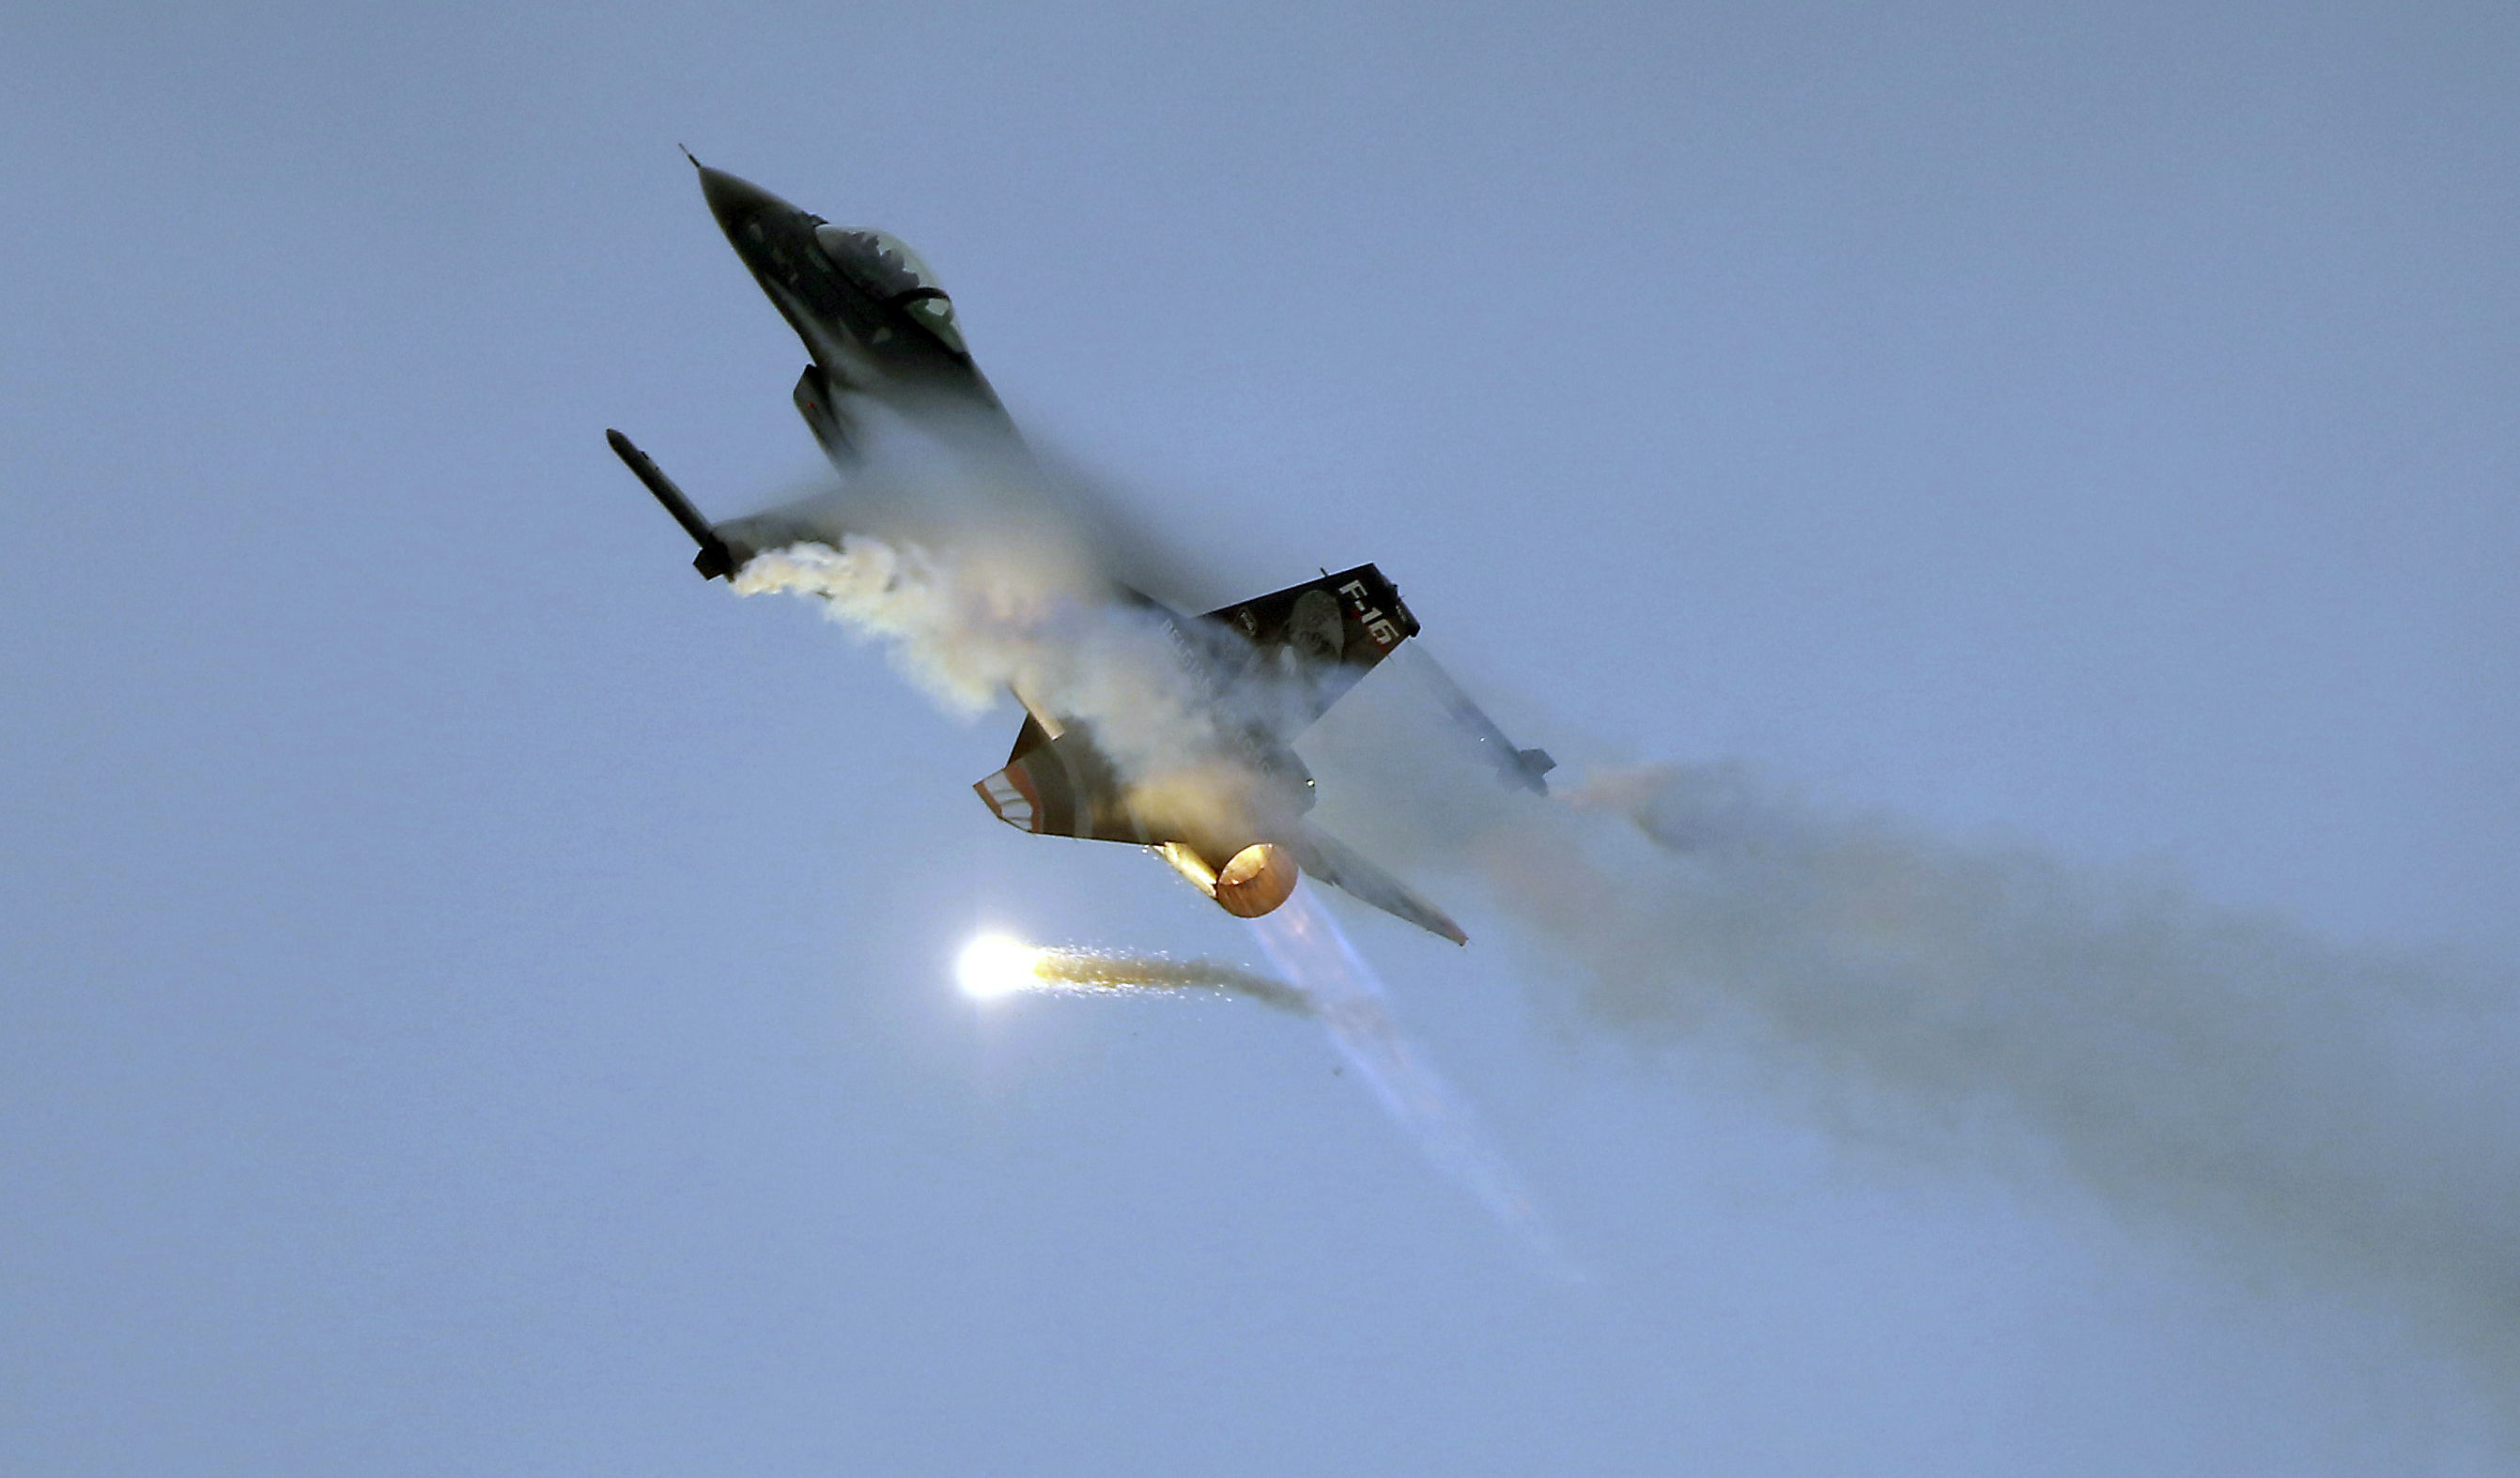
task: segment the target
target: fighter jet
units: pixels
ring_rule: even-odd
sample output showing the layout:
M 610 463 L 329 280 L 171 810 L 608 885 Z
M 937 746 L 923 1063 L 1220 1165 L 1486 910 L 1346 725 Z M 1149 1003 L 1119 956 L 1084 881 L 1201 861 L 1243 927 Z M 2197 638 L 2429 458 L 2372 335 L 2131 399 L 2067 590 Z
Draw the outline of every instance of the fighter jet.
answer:
M 1160 631 L 1215 724 L 1213 750 L 1144 773 L 1126 773 L 1085 721 L 1014 693 L 1027 714 L 1005 767 L 972 786 L 996 817 L 1026 832 L 1125 842 L 1149 848 L 1229 914 L 1255 918 L 1282 906 L 1305 873 L 1458 944 L 1467 939 L 1445 913 L 1308 821 L 1316 785 L 1290 742 L 1420 627 L 1393 585 L 1369 563 L 1192 617 L 1122 584 L 1110 592 L 1115 606 Z M 865 464 L 868 414 L 877 406 L 937 436 L 1019 455 L 1022 441 L 964 344 L 945 291 L 908 246 L 878 230 L 836 227 L 741 179 L 697 162 L 705 199 L 729 242 L 812 356 L 793 396 L 816 440 L 843 474 Z M 699 546 L 693 565 L 706 578 L 730 578 L 757 555 L 802 543 L 833 543 L 828 521 L 788 508 L 713 524 L 626 435 L 608 430 L 612 449 Z M 1540 749 L 1517 749 L 1445 678 L 1445 707 L 1498 766 L 1501 781 L 1544 794 L 1552 760 Z

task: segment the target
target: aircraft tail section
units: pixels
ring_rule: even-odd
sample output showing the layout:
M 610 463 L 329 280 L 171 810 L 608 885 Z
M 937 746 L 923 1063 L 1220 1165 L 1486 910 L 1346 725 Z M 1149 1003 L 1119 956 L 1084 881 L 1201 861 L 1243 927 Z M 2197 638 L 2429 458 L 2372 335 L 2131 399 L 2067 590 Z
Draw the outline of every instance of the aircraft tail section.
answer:
M 1371 670 L 1420 629 L 1395 588 L 1373 564 L 1366 564 L 1210 611 L 1201 619 L 1221 625 L 1249 643 L 1238 682 L 1291 683 L 1297 691 L 1296 706 L 1307 722 L 1319 717 Z
M 1310 662 L 1370 668 L 1420 628 L 1400 599 L 1399 591 L 1371 563 L 1207 612 L 1205 619 L 1221 622 L 1263 649 L 1286 647 Z
M 1138 843 L 1157 847 L 1176 870 L 1228 910 L 1249 918 L 1277 907 L 1291 889 L 1294 869 L 1457 944 L 1466 944 L 1466 935 L 1449 916 L 1383 870 L 1322 830 L 1299 822 L 1284 829 L 1268 829 L 1266 842 L 1237 838 L 1224 849 L 1195 847 L 1150 829 L 1129 811 L 1092 745 L 1052 738 L 1029 723 L 1007 766 L 971 786 L 993 815 L 1016 829 L 1032 833 Z
M 1148 844 L 1155 840 L 1130 810 L 1107 760 L 1076 730 L 1053 739 L 1037 721 L 1029 719 L 1006 767 L 972 785 L 992 813 L 1012 827 L 1031 833 Z

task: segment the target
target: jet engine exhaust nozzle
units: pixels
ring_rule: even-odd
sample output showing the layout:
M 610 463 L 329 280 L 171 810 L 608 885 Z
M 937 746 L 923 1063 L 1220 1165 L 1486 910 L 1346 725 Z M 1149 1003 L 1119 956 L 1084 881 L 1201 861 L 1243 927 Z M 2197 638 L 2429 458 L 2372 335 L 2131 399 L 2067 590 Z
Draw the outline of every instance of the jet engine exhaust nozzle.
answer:
M 1300 876 L 1300 868 L 1282 848 L 1265 843 L 1251 845 L 1237 853 L 1218 874 L 1213 892 L 1216 902 L 1230 914 L 1246 918 L 1262 917 L 1281 907 L 1290 896 Z

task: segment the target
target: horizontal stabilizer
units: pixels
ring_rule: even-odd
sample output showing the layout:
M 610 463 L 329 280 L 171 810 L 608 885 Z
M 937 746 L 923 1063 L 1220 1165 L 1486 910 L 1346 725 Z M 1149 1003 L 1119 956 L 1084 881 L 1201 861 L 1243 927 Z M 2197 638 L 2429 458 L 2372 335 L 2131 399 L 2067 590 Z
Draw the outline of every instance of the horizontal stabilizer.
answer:
M 1307 827 L 1286 845 L 1306 873 L 1334 885 L 1364 902 L 1460 945 L 1467 944 L 1466 934 L 1447 915 L 1387 873 L 1321 830 Z

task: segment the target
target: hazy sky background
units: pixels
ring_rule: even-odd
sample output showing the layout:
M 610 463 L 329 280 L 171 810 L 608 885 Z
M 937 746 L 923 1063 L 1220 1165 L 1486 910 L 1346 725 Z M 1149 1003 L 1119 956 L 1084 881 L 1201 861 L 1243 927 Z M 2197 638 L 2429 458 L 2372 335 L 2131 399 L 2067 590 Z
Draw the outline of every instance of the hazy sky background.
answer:
M 716 232 L 676 144 L 824 214 L 917 243 L 1017 422 L 1202 543 L 1229 599 L 1372 559 L 1509 731 L 1567 763 L 1741 757 L 1833 804 L 2097 868 L 2146 868 L 2354 949 L 2520 962 L 2520 607 L 2511 567 L 2520 524 L 2520 20 L 2503 7 L 926 6 L 545 10 L 17 6 L 0 19 L 0 533 L 5 533 L 0 907 L 0 1466 L 25 1473 L 2373 1474 L 2508 1471 L 2460 1369 L 2364 1307 L 2113 1223 L 2071 1188 L 1837 1143 L 1718 1049 L 1611 1037 L 1462 878 L 1419 877 L 1472 933 L 1466 952 L 1339 904 L 1413 1031 L 1480 1110 L 1588 1280 L 1556 1281 L 1390 1128 L 1313 1026 L 1239 1003 L 963 1001 L 949 964 L 973 931 L 1258 962 L 1245 932 L 1135 851 L 1015 837 L 967 788 L 1003 760 L 1013 713 L 960 727 L 798 603 L 732 599 L 602 443 L 622 425 L 713 513 L 759 507 L 813 477 L 818 454 L 787 399 L 803 352 Z

